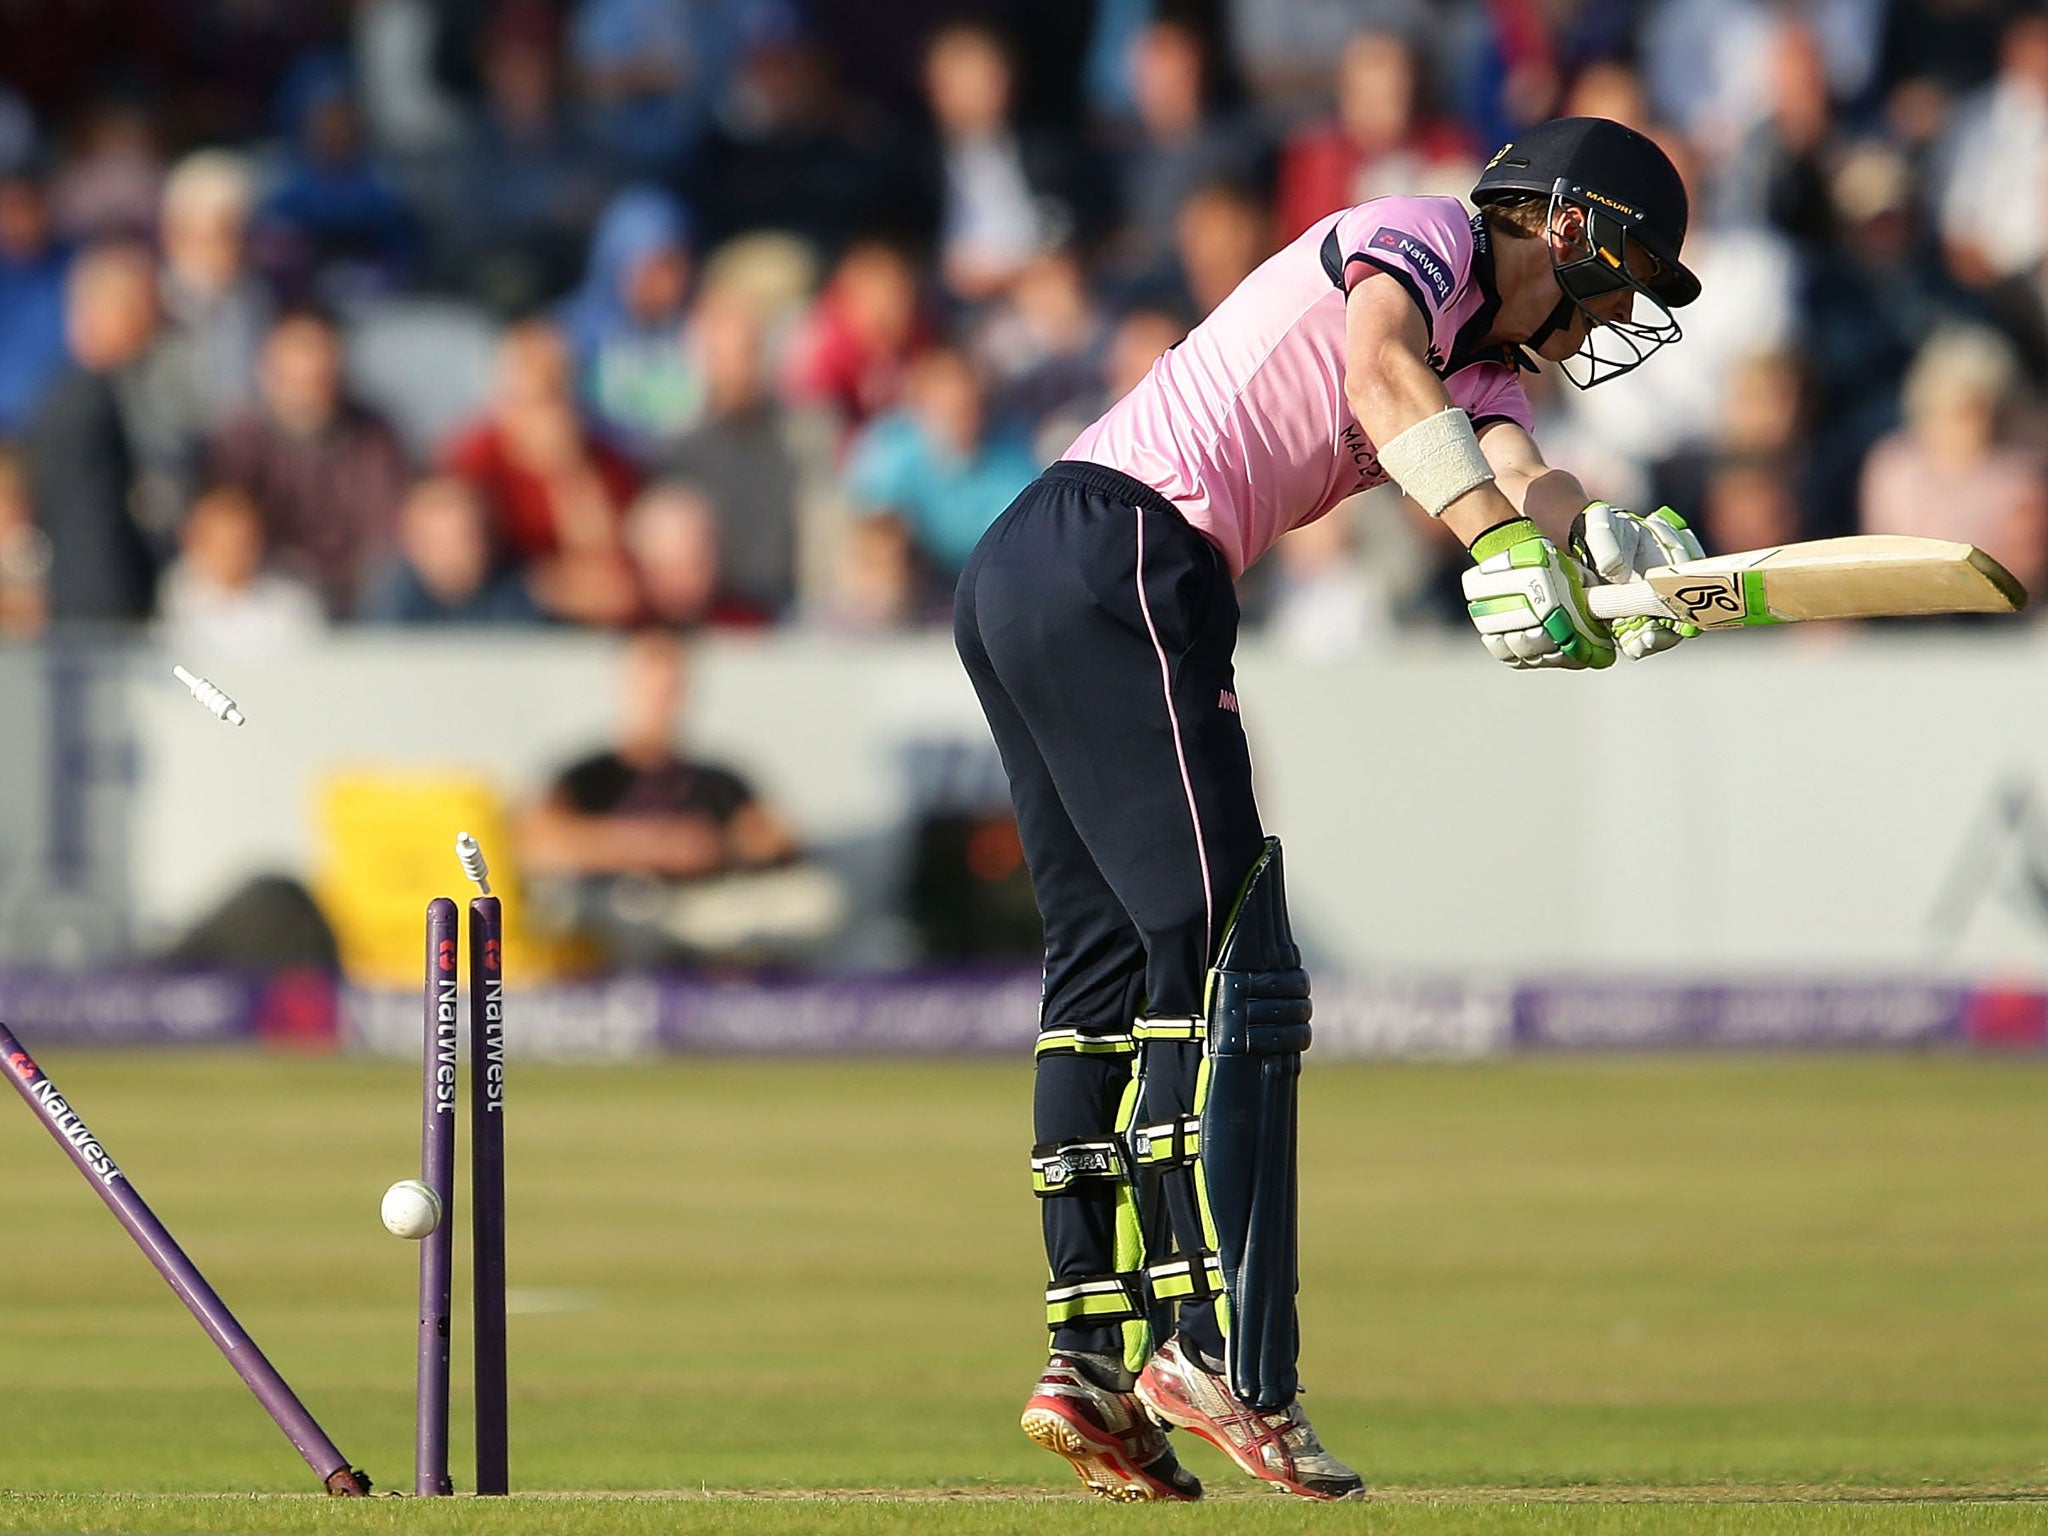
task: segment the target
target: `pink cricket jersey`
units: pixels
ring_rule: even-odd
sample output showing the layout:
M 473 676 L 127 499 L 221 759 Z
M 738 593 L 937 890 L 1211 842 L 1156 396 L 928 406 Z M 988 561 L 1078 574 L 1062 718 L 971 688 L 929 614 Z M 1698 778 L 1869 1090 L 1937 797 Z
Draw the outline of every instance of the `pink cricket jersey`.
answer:
M 1391 274 L 1419 305 L 1430 331 L 1429 362 L 1477 428 L 1502 418 L 1530 428 L 1532 417 L 1513 351 L 1481 345 L 1499 307 L 1488 234 L 1458 198 L 1388 196 L 1322 219 L 1255 270 L 1185 339 L 1158 359 L 1145 379 L 1077 438 L 1062 457 L 1110 466 L 1158 490 L 1222 551 L 1236 577 L 1285 533 L 1324 515 L 1342 499 L 1388 480 L 1349 406 L 1344 386 L 1345 298 L 1351 288 L 1375 271 Z

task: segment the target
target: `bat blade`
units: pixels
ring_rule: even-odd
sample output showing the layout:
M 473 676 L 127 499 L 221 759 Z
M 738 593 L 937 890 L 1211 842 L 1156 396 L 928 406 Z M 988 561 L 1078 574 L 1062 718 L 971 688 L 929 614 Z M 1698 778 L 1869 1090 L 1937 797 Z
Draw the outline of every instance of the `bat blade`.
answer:
M 1968 544 L 1909 536 L 1863 535 L 1769 547 L 1653 569 L 1641 581 L 1587 588 L 1588 603 L 1596 617 L 1669 616 L 1708 630 L 1822 620 L 1965 613 L 2017 612 L 2028 601 L 2024 586 L 1991 556 Z

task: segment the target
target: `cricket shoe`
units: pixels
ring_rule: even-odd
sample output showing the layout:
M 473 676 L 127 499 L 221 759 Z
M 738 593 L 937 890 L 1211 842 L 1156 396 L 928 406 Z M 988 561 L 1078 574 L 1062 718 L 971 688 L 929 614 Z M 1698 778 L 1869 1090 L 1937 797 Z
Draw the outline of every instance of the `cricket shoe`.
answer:
M 1115 1501 L 1195 1501 L 1203 1494 L 1198 1478 L 1179 1465 L 1163 1431 L 1144 1413 L 1133 1393 L 1101 1387 L 1072 1355 L 1053 1354 L 1020 1418 L 1023 1431 L 1033 1442 L 1069 1461 L 1090 1493 Z
M 1244 1471 L 1286 1493 L 1319 1500 L 1363 1500 L 1367 1494 L 1362 1476 L 1326 1451 L 1297 1399 L 1282 1410 L 1262 1412 L 1238 1400 L 1222 1374 L 1205 1369 L 1191 1350 L 1175 1338 L 1158 1349 L 1138 1378 L 1134 1391 L 1149 1412 L 1162 1423 L 1187 1430 L 1219 1448 Z

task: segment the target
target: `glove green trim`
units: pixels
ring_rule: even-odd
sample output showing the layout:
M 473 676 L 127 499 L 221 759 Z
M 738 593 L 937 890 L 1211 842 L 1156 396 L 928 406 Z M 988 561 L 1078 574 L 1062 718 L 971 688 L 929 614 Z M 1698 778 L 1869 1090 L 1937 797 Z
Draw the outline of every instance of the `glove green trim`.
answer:
M 1530 612 L 1531 608 L 1527 599 L 1519 594 L 1468 601 L 1468 611 L 1476 617 L 1485 617 L 1497 613 L 1512 611 Z
M 1475 563 L 1480 563 L 1523 542 L 1541 537 L 1540 531 L 1532 521 L 1526 518 L 1519 518 L 1485 530 L 1471 546 L 1469 552 Z

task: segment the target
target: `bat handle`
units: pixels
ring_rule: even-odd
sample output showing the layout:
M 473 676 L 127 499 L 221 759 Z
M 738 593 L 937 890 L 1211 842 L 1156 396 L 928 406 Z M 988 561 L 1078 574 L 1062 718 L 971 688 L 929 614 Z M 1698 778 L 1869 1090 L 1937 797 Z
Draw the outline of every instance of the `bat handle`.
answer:
M 1639 581 L 1607 585 L 1593 585 L 1586 588 L 1588 605 L 1595 617 L 1605 620 L 1635 616 L 1654 618 L 1672 618 L 1672 614 L 1649 583 Z

